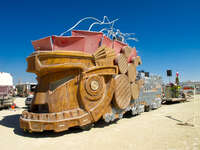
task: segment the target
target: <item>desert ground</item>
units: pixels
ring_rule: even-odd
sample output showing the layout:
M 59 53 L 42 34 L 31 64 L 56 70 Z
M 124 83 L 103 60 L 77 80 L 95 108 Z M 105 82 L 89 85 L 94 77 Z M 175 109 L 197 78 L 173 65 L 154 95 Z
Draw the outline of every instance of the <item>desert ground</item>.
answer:
M 200 150 L 200 96 L 198 95 L 186 102 L 163 105 L 159 109 L 144 113 L 138 116 L 132 117 L 128 114 L 122 119 L 108 125 L 102 122 L 98 122 L 90 131 L 83 131 L 78 128 L 73 128 L 67 131 L 60 133 L 49 132 L 37 133 L 28 133 L 19 128 L 19 118 L 22 111 L 26 108 L 24 104 L 24 98 L 16 98 L 15 101 L 18 107 L 14 110 L 8 109 L 0 111 L 0 150 L 37 150 L 42 149 L 55 150 L 91 150 L 123 150 L 121 149 L 129 150 Z M 185 123 L 186 121 L 190 125 L 180 125 L 177 123 Z M 195 126 L 188 126 L 193 125 Z

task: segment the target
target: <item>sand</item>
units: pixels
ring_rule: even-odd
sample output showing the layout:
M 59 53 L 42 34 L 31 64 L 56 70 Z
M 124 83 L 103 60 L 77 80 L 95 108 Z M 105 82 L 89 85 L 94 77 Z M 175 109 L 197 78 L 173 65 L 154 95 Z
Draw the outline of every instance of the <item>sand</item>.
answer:
M 0 150 L 21 150 L 25 149 L 30 150 L 45 150 L 43 149 L 53 150 L 123 150 L 121 149 L 129 150 L 200 150 L 200 96 L 195 96 L 195 98 L 183 103 L 177 103 L 168 105 L 164 105 L 160 108 L 156 110 L 144 113 L 138 116 L 134 117 L 127 115 L 122 119 L 112 124 L 107 125 L 102 122 L 97 123 L 94 128 L 88 131 L 83 131 L 78 128 L 72 129 L 68 131 L 60 133 L 49 132 L 37 133 L 27 133 L 20 129 L 18 120 L 21 113 L 25 108 L 24 102 L 25 98 L 16 98 L 15 101 L 18 107 L 15 111 L 11 110 L 0 110 Z M 179 121 L 188 122 L 194 125 L 194 127 L 188 126 L 178 125 Z

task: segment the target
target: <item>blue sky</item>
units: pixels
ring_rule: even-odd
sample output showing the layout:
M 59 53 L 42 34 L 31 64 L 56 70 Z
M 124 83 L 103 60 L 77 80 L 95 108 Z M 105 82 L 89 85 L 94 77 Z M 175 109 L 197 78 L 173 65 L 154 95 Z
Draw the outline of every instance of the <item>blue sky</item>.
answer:
M 130 42 L 130 45 L 136 46 L 139 55 L 141 56 L 143 63 L 139 69 L 143 69 L 152 73 L 161 75 L 165 81 L 166 79 L 166 69 L 173 69 L 173 76 L 177 71 L 179 72 L 181 81 L 192 80 L 200 80 L 200 73 L 199 69 L 200 63 L 199 59 L 200 55 L 200 1 L 196 0 L 192 0 L 188 1 L 184 0 L 128 0 L 119 1 L 113 0 L 90 1 L 84 0 L 80 1 L 54 0 L 42 1 L 36 0 L 32 1 L 22 0 L 7 0 L 5 1 L 1 1 L 0 8 L 0 17 L 1 21 L 0 26 L 0 44 L 1 48 L 0 61 L 0 72 L 9 72 L 13 75 L 15 84 L 19 79 L 24 82 L 31 82 L 35 81 L 35 76 L 30 73 L 26 73 L 26 57 L 30 55 L 33 51 L 31 40 L 35 40 L 50 35 L 57 35 L 69 28 L 79 20 L 84 17 L 91 16 L 101 19 L 105 16 L 107 16 L 112 20 L 117 18 L 121 19 L 115 25 L 123 32 L 134 32 L 139 40 L 139 42 Z M 78 28 L 81 29 L 87 29 L 88 26 L 84 24 Z

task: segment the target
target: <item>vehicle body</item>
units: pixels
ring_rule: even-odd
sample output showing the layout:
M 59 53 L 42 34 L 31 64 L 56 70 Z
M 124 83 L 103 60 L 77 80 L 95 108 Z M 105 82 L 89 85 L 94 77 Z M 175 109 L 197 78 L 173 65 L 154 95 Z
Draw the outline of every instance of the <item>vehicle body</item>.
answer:
M 172 83 L 168 84 L 163 86 L 163 92 L 162 101 L 165 102 L 173 102 L 178 101 L 178 102 L 182 101 L 186 101 L 186 95 L 179 85 L 176 85 Z
M 145 73 L 141 73 L 139 73 L 143 75 L 139 75 L 144 79 L 144 83 L 140 90 L 139 101 L 144 100 L 145 104 L 145 111 L 153 110 L 158 108 L 161 107 L 162 87 L 163 81 L 162 83 L 162 78 L 160 76 L 156 75 L 145 76 Z
M 30 95 L 26 98 L 25 102 L 25 104 L 29 109 L 33 98 L 33 95 Z
M 179 78 L 179 74 L 177 71 L 175 81 L 174 83 L 171 82 L 165 85 L 163 85 L 162 101 L 163 103 L 166 102 L 177 102 L 186 101 L 187 97 L 186 99 L 186 93 L 184 91 L 183 86 L 180 85 Z
M 7 108 L 11 106 L 13 102 L 13 80 L 12 76 L 8 73 L 2 72 L 0 72 L 0 108 Z
M 140 56 L 137 56 L 136 49 L 130 47 L 124 43 L 116 40 L 112 40 L 104 35 L 100 32 L 84 31 L 74 30 L 76 31 L 72 31 L 72 36 L 53 36 L 41 39 L 33 42 L 33 45 L 36 52 L 32 54 L 27 58 L 28 66 L 27 71 L 37 74 L 38 86 L 30 107 L 30 111 L 24 111 L 20 119 L 20 127 L 30 131 L 41 132 L 45 130 L 53 130 L 56 132 L 60 132 L 66 130 L 71 127 L 76 126 L 84 127 L 96 122 L 101 118 L 105 120 L 105 122 L 111 122 L 118 118 L 122 118 L 124 113 L 128 111 L 135 111 L 136 106 L 131 101 L 139 97 L 131 94 L 138 93 L 135 95 L 139 95 L 139 90 L 142 84 L 142 81 L 136 79 L 136 67 L 141 64 Z M 131 90 L 131 84 L 134 84 L 134 88 L 137 90 Z M 143 105 L 141 101 L 138 106 Z M 101 45 L 98 44 L 101 40 Z
M 42 132 L 46 130 L 52 130 L 55 132 L 59 132 L 67 130 L 71 127 L 78 126 L 82 128 L 90 127 L 99 120 L 102 119 L 108 123 L 118 119 L 121 119 L 126 112 L 130 111 L 134 115 L 144 112 L 147 102 L 144 98 L 139 98 L 144 82 L 144 78 L 140 77 L 136 69 L 142 62 L 138 55 L 135 47 L 130 47 L 125 41 L 125 36 L 133 34 L 123 34 L 118 30 L 114 31 L 113 25 L 108 29 L 104 29 L 100 31 L 91 31 L 73 30 L 74 26 L 68 31 L 72 31 L 70 36 L 65 36 L 62 34 L 59 36 L 50 36 L 32 42 L 35 51 L 27 59 L 27 72 L 35 73 L 37 76 L 38 86 L 31 103 L 30 110 L 22 112 L 20 119 L 20 127 L 25 130 L 32 132 Z M 151 105 L 155 101 L 159 93 L 155 92 L 159 88 L 156 87 L 154 96 L 151 101 Z M 104 34 L 104 30 L 108 30 L 107 34 Z M 89 29 L 96 24 L 92 23 Z M 75 26 L 82 21 L 80 20 Z M 90 19 L 94 17 L 86 17 Z M 101 23 L 103 24 L 105 20 Z

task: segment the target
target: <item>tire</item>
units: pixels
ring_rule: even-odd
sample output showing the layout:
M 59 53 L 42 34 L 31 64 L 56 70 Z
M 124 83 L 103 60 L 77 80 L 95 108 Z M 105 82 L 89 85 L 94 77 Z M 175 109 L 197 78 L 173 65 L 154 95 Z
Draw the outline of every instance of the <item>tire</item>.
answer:
M 89 131 L 94 125 L 95 124 L 86 124 L 88 125 L 80 126 L 81 129 L 85 131 Z

